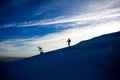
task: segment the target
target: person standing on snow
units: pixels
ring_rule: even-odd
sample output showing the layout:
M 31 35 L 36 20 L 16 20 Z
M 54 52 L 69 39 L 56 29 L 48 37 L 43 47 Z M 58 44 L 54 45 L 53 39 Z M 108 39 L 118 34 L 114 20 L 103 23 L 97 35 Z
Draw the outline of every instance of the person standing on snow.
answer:
M 71 39 L 69 37 L 67 41 L 68 43 L 69 48 L 70 47 Z

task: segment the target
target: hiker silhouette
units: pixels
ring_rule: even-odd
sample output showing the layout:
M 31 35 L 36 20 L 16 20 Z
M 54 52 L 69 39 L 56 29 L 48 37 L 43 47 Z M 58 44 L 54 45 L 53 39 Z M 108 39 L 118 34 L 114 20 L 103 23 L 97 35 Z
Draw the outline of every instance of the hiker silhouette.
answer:
M 69 37 L 67 41 L 68 43 L 69 48 L 70 47 L 71 39 Z
M 38 48 L 40 52 L 40 54 L 43 53 L 42 47 L 38 46 Z

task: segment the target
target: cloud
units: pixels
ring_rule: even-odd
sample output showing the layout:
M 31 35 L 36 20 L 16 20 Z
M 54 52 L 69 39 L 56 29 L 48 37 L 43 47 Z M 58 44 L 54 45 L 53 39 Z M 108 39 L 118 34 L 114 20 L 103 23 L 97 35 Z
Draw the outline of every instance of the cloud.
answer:
M 89 21 L 93 21 L 100 22 L 102 20 L 108 20 L 109 19 L 110 20 L 115 19 L 119 17 L 120 17 L 120 8 L 117 8 L 113 9 L 109 9 L 105 11 L 98 12 L 94 12 L 86 14 L 75 15 L 69 16 L 60 16 L 55 18 L 43 20 L 32 21 L 26 22 L 15 24 L 15 23 L 2 26 L 2 27 L 6 28 L 7 27 L 27 27 L 36 26 L 47 25 L 62 24 L 67 23 L 65 24 L 76 23 L 77 22 L 78 24 L 78 21 L 80 25 L 80 23 L 83 24 L 91 22 Z
M 82 13 L 80 9 L 80 12 L 79 9 L 73 12 L 72 11 L 70 16 L 70 14 L 65 15 L 61 15 L 54 18 L 51 18 L 43 20 L 42 19 L 38 20 L 24 21 L 26 22 L 17 23 L 5 24 L 7 25 L 0 26 L 0 28 L 15 27 L 28 27 L 35 26 L 50 25 L 55 25 L 64 24 L 64 23 L 69 25 L 69 24 L 73 23 L 75 24 L 79 22 L 79 24 L 82 23 L 80 24 L 84 24 L 90 21 L 98 21 L 98 22 L 102 20 L 109 19 L 113 19 L 117 17 L 120 17 L 120 9 L 118 5 L 117 7 L 118 2 L 119 4 L 120 2 L 119 0 L 104 0 L 100 1 L 91 1 L 87 2 L 86 1 L 87 5 L 85 3 L 84 7 L 86 7 L 85 11 L 86 10 L 89 12 Z M 50 13 L 48 12 L 54 9 L 56 10 L 57 9 L 60 7 L 63 7 L 61 6 L 65 7 L 65 3 L 67 3 L 67 1 L 59 1 L 59 2 L 55 0 L 56 1 L 52 1 L 48 4 L 46 4 L 40 7 L 40 9 L 36 12 L 39 12 L 35 14 L 39 15 L 45 13 L 43 12 Z M 78 2 L 77 0 L 74 2 Z M 79 4 L 74 3 L 77 5 Z M 76 13 L 77 11 L 77 15 Z M 73 14 L 74 12 L 74 16 Z M 81 10 L 81 7 L 80 8 Z
M 93 24 L 89 25 L 86 26 L 81 28 L 82 27 L 75 28 L 77 27 L 69 29 L 61 31 L 61 32 L 52 33 L 39 38 L 39 37 L 36 36 L 36 37 L 25 39 L 17 39 L 7 40 L 0 43 L 0 49 L 4 49 L 4 51 L 3 52 L 1 51 L 2 54 L 4 52 L 9 53 L 7 52 L 11 53 L 15 53 L 15 52 L 17 53 L 13 56 L 19 56 L 17 55 L 18 53 L 20 57 L 20 53 L 22 57 L 35 55 L 39 54 L 39 52 L 37 48 L 39 46 L 41 46 L 43 48 L 44 52 L 46 52 L 58 49 L 65 47 L 67 47 L 67 41 L 66 43 L 67 38 L 71 38 L 72 42 L 72 45 L 74 45 L 84 40 L 87 40 L 92 38 L 95 37 L 105 34 L 111 33 L 115 32 L 120 31 L 120 24 L 118 20 L 113 20 L 115 21 L 110 21 L 102 23 Z
M 60 16 L 54 18 L 43 20 L 34 21 L 28 22 L 23 25 L 20 26 L 27 26 L 25 27 L 34 26 L 48 25 L 61 24 L 68 23 L 68 24 L 72 22 L 79 22 L 79 25 L 81 22 L 81 24 L 85 23 L 89 21 L 92 21 L 104 19 L 112 19 L 120 16 L 120 8 L 117 6 L 116 6 L 119 2 L 120 4 L 120 1 L 118 0 L 104 0 L 98 1 L 94 0 L 96 1 L 85 2 L 88 4 L 86 5 L 85 3 L 84 7 L 88 6 L 86 7 L 88 8 L 84 9 L 90 12 L 84 13 L 79 12 L 78 13 L 79 9 L 74 12 L 71 12 L 72 15 L 69 15 L 69 13 L 66 17 L 66 15 Z M 62 3 L 66 1 L 61 1 L 60 4 L 56 4 L 60 2 L 53 1 L 52 3 L 51 1 L 51 3 L 44 6 L 46 8 L 47 6 L 47 11 L 49 11 L 48 9 L 52 10 L 51 9 L 51 8 L 54 9 L 58 9 L 56 8 L 55 7 L 59 6 L 63 5 L 61 6 L 66 5 Z M 76 13 L 77 12 L 77 14 L 73 15 L 73 13 Z M 55 5 L 52 4 L 54 3 Z M 77 3 L 76 5 L 78 5 Z M 81 10 L 81 7 L 80 8 Z
M 43 5 L 38 9 L 34 15 L 37 16 L 39 16 L 43 14 L 48 13 L 51 11 L 53 11 L 59 9 L 60 7 L 64 7 L 65 9 L 66 0 L 62 0 L 58 1 L 59 0 L 52 0 L 54 1 L 50 1 L 49 3 Z
M 119 7 L 115 5 L 118 5 L 120 2 L 119 0 L 101 0 L 100 2 L 96 0 L 94 1 L 89 3 L 89 6 L 88 4 L 87 9 L 89 9 L 95 11 L 103 11 L 107 9 L 117 8 Z
M 120 12 L 120 9 L 114 9 L 112 10 L 107 10 L 105 11 L 92 13 L 80 15 L 76 15 L 71 17 L 72 16 L 68 17 L 62 17 L 64 16 L 60 17 L 59 17 L 52 19 L 45 20 L 37 22 L 37 24 L 35 22 L 35 25 L 46 25 L 56 24 L 63 23 L 76 22 L 85 22 L 97 20 L 105 19 L 109 19 L 113 18 L 118 17 L 120 16 L 120 13 L 117 12 Z M 33 23 L 34 25 L 34 22 Z

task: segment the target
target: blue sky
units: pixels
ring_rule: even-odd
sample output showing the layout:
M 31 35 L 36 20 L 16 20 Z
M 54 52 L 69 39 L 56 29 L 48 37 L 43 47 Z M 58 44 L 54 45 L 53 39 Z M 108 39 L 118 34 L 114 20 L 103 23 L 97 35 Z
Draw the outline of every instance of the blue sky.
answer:
M 110 33 L 120 31 L 120 2 L 119 0 L 0 0 L 0 56 L 3 57 L 23 57 L 35 55 L 39 54 L 39 52 L 37 48 L 37 46 L 39 46 L 43 47 L 44 52 L 46 52 L 58 49 L 65 47 L 67 47 L 67 45 L 66 41 L 68 37 L 72 39 L 72 45 L 74 45 L 81 41 L 90 39 L 101 35 Z

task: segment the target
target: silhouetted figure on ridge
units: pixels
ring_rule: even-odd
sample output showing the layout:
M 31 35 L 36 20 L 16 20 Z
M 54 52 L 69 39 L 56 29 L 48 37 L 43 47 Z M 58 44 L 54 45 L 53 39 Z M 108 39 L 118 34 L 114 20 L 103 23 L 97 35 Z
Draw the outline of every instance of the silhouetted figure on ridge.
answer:
M 68 43 L 69 48 L 70 47 L 71 39 L 69 37 L 67 41 Z
M 40 54 L 43 53 L 42 47 L 38 46 L 38 48 L 40 52 Z

